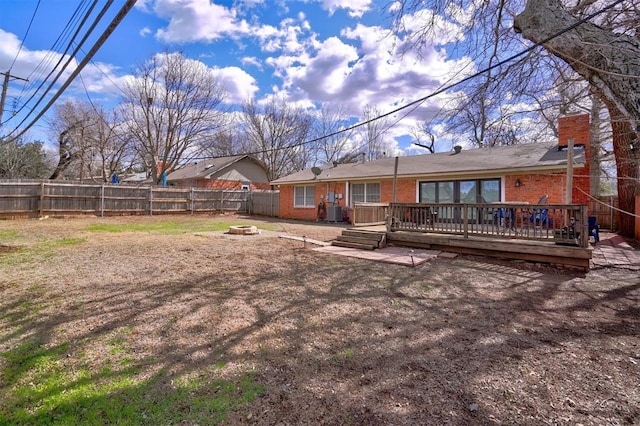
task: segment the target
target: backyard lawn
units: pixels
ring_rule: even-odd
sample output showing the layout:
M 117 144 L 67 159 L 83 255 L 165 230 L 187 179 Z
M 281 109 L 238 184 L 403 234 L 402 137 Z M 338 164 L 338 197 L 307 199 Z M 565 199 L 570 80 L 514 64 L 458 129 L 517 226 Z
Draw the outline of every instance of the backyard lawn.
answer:
M 637 271 L 613 268 L 595 269 L 587 274 L 539 265 L 467 256 L 436 259 L 414 268 L 314 252 L 312 244 L 277 237 L 285 234 L 320 240 L 334 239 L 345 226 L 228 216 L 154 216 L 0 221 L 0 425 L 137 424 L 337 424 L 354 425 L 387 424 L 539 424 L 640 425 L 640 276 Z M 256 225 L 260 235 L 226 235 L 230 225 Z

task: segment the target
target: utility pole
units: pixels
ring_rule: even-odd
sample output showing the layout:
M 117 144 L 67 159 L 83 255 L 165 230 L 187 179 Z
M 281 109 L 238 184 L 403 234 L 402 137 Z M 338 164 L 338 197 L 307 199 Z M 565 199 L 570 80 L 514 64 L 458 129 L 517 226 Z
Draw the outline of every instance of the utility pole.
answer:
M 9 82 L 11 78 L 28 82 L 28 80 L 23 78 L 18 77 L 10 74 L 10 70 L 5 73 L 0 73 L 0 75 L 4 75 L 4 81 L 2 91 L 0 98 L 0 127 L 2 127 L 2 119 L 6 98 L 8 87 Z

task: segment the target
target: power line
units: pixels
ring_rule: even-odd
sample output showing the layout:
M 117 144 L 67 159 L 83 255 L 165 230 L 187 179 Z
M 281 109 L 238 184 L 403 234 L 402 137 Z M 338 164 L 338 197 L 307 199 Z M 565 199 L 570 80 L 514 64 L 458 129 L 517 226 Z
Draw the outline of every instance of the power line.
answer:
M 26 39 L 29 33 L 30 29 L 38 10 L 40 3 L 41 0 L 38 0 L 38 1 L 35 8 L 24 36 L 20 44 L 18 51 L 15 56 L 9 68 L 9 72 L 10 72 L 18 57 L 24 45 Z M 0 113 L 2 111 L 1 107 L 0 109 Z
M 88 18 L 92 10 L 97 3 L 97 0 L 91 5 L 89 10 L 85 9 L 84 14 L 84 19 L 79 23 L 75 23 L 80 17 L 82 4 L 88 1 L 84 0 L 78 6 L 66 24 L 63 30 L 47 53 L 40 62 L 31 72 L 27 77 L 28 79 L 35 75 L 37 76 L 42 70 L 45 71 L 54 60 L 58 46 L 63 44 L 68 38 L 68 34 L 74 26 L 76 28 L 75 32 L 64 50 L 59 56 L 57 63 L 51 67 L 51 71 L 42 79 L 34 78 L 31 85 L 24 85 L 18 98 L 18 102 L 24 93 L 31 90 L 36 84 L 38 80 L 41 80 L 40 84 L 34 91 L 30 98 L 23 103 L 21 107 L 14 113 L 17 114 L 23 110 L 27 105 L 38 93 L 60 64 L 71 47 L 73 41 L 79 32 L 81 27 Z
M 53 80 L 45 90 L 36 103 L 22 120 L 9 135 L 17 130 L 29 117 L 43 100 L 50 91 L 66 69 L 76 56 L 78 52 L 78 48 L 76 48 L 68 58 Z M 42 87 L 60 64 L 71 47 L 73 42 L 79 33 L 83 25 L 88 19 L 93 8 L 97 4 L 97 0 L 95 0 L 89 11 L 87 11 L 82 22 L 76 30 L 66 49 L 60 57 L 59 61 L 41 83 L 33 94 L 23 105 L 18 111 L 19 112 L 34 98 L 36 94 Z M 86 40 L 112 4 L 113 0 L 110 0 L 103 8 L 83 37 L 79 44 L 82 45 Z
M 321 141 L 323 139 L 332 137 L 350 131 L 399 112 L 405 109 L 415 106 L 416 108 L 427 100 L 450 90 L 489 71 L 499 67 L 520 57 L 585 23 L 597 16 L 625 1 L 626 0 L 617 0 L 609 5 L 602 8 L 579 20 L 567 27 L 544 39 L 500 61 L 458 81 L 440 88 L 423 97 L 376 117 L 357 123 L 335 132 L 285 147 L 272 148 L 268 151 L 275 151 L 294 148 Z M 263 154 L 265 150 L 250 152 L 244 154 L 249 155 Z M 217 158 L 212 156 L 196 157 L 195 159 L 206 159 Z
M 89 53 L 77 67 L 58 91 L 39 114 L 30 122 L 28 126 L 12 139 L 17 138 L 24 134 L 55 102 L 96 53 L 120 23 L 135 4 L 136 0 L 128 0 L 125 4 L 114 18 L 107 28 L 93 46 Z

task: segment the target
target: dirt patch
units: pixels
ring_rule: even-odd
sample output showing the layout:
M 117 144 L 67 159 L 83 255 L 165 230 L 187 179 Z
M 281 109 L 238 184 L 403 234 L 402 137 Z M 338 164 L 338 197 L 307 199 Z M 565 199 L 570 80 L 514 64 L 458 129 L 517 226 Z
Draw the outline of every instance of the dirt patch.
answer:
M 203 232 L 169 235 L 147 232 L 100 233 L 85 230 L 93 223 L 141 223 L 168 218 L 131 217 L 124 218 L 2 222 L 4 227 L 21 232 L 21 246 L 32 247 L 59 239 L 78 243 L 56 246 L 45 256 L 35 256 L 19 266 L 0 262 L 0 313 L 0 353 L 12 349 L 28 336 L 39 335 L 48 346 L 66 342 L 70 348 L 65 362 L 71 369 L 82 353 L 87 364 L 110 356 L 102 345 L 115 331 L 126 328 L 131 361 L 151 378 L 160 369 L 173 377 L 208 374 L 231 375 L 238 371 L 255 371 L 257 380 L 266 386 L 266 394 L 228 418 L 227 424 L 573 424 L 640 424 L 640 274 L 614 267 L 585 274 L 521 262 L 507 262 L 475 257 L 437 258 L 414 268 L 316 252 L 299 241 L 279 238 L 282 233 L 327 241 L 336 237 L 345 227 L 241 218 L 240 224 L 272 227 L 255 236 Z M 12 323 L 26 299 L 39 308 L 27 322 Z M 227 217 L 174 217 L 170 220 L 201 221 L 231 220 Z M 223 360 L 224 368 L 210 371 Z
M 20 249 L 17 247 L 4 245 L 0 244 L 0 255 L 7 253 L 11 253 L 16 251 Z

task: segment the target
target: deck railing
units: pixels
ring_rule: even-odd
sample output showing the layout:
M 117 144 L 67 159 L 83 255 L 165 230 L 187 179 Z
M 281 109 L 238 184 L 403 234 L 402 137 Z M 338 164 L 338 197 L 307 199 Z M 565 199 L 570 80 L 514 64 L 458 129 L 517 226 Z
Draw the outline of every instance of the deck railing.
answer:
M 388 208 L 387 227 L 388 231 L 398 231 L 421 232 L 462 235 L 466 238 L 473 236 L 484 236 L 496 238 L 550 241 L 558 244 L 571 245 L 587 248 L 589 244 L 587 205 L 534 205 L 518 203 L 477 203 L 473 204 L 447 203 L 390 203 Z

